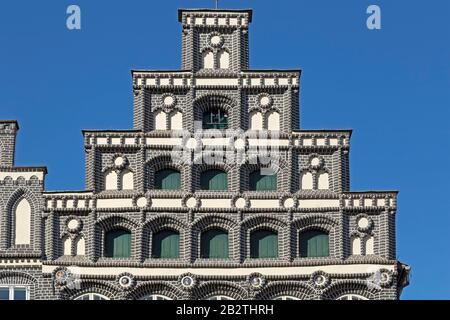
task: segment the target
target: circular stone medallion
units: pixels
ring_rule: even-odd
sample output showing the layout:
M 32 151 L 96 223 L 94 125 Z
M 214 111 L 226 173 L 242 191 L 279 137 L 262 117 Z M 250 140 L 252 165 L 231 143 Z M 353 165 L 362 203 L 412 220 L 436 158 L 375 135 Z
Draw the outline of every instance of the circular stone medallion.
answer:
M 239 198 L 237 199 L 236 199 L 235 203 L 235 207 L 238 208 L 245 208 L 246 204 L 246 200 L 243 198 Z
M 283 206 L 286 208 L 290 208 L 294 207 L 295 203 L 294 199 L 292 198 L 286 198 L 283 203 Z
M 363 217 L 358 220 L 357 224 L 360 229 L 364 229 L 368 228 L 370 223 L 368 219 L 369 218 Z
M 118 157 L 114 160 L 114 164 L 117 166 L 121 166 L 125 163 L 125 159 L 124 158 L 119 156 L 120 157 Z
M 171 96 L 166 96 L 163 100 L 164 105 L 168 106 L 172 106 L 173 105 L 175 101 L 173 97 Z
M 184 276 L 181 280 L 181 284 L 185 287 L 188 288 L 192 286 L 193 286 L 194 282 L 194 279 L 192 277 L 188 276 Z
M 264 97 L 261 97 L 260 101 L 260 105 L 264 107 L 269 105 L 270 103 L 270 98 L 266 96 L 262 96 Z
M 215 35 L 211 37 L 210 41 L 213 46 L 218 46 L 222 42 L 222 38 L 218 35 Z
M 136 200 L 136 204 L 137 206 L 142 208 L 147 206 L 148 202 L 146 198 L 145 197 L 141 197 Z
M 197 199 L 193 197 L 191 197 L 186 200 L 186 206 L 189 208 L 195 208 L 197 205 Z
M 310 163 L 312 164 L 310 165 L 316 167 L 320 165 L 320 159 L 318 157 L 313 157 L 315 158 L 312 158 Z

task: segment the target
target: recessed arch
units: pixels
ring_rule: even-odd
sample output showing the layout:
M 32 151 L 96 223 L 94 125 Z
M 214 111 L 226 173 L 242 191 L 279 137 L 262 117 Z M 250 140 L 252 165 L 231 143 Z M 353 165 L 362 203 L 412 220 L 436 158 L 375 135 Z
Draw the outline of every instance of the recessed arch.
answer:
M 115 170 L 111 169 L 112 170 L 107 170 L 104 174 L 104 178 L 105 190 L 118 190 L 118 178 L 117 174 Z
M 204 50 L 202 53 L 202 68 L 205 69 L 213 69 L 214 67 L 214 55 L 213 51 L 208 49 L 209 50 Z
M 14 233 L 15 239 L 14 241 L 15 245 L 29 245 L 31 242 L 31 217 L 32 209 L 29 201 L 24 197 L 17 201 L 14 207 L 13 214 L 15 221 L 14 225 L 15 229 Z
M 230 56 L 229 52 L 225 49 L 223 49 L 218 52 L 218 63 L 219 69 L 229 69 L 230 65 Z
M 134 188 L 134 175 L 132 171 L 128 169 L 126 169 L 121 172 L 121 176 L 122 190 L 133 190 Z
M 300 182 L 301 182 L 300 189 L 305 190 L 312 190 L 313 188 L 313 177 L 312 173 L 308 171 L 305 171 L 301 173 Z

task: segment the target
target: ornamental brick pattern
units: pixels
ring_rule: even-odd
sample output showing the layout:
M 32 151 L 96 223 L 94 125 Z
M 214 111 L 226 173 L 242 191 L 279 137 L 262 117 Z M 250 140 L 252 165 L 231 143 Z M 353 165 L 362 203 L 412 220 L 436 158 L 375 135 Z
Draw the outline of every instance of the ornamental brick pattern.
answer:
M 350 192 L 349 172 L 350 130 L 300 130 L 300 70 L 249 70 L 249 26 L 252 20 L 252 10 L 179 10 L 179 20 L 182 25 L 182 70 L 133 70 L 133 130 L 83 131 L 86 155 L 85 169 L 86 191 L 44 191 L 45 167 L 14 167 L 15 140 L 18 127 L 17 121 L 0 121 L 0 286 L 27 287 L 30 299 L 75 299 L 85 294 L 96 294 L 108 299 L 141 299 L 156 295 L 171 299 L 208 299 L 219 295 L 232 299 L 338 299 L 350 294 L 369 299 L 397 299 L 408 282 L 409 267 L 396 259 L 395 222 L 397 204 L 395 191 Z M 276 191 L 250 191 L 250 173 L 264 166 L 259 159 L 260 152 L 255 143 L 267 146 L 270 140 L 276 142 L 271 155 L 278 169 Z M 216 228 L 228 231 L 228 259 L 207 259 L 201 257 L 201 233 Z M 278 257 L 253 259 L 250 255 L 252 231 L 273 230 L 278 235 Z M 309 230 L 320 230 L 329 236 L 329 255 L 324 257 L 300 257 L 300 236 Z M 153 258 L 153 237 L 162 229 L 179 232 L 179 259 Z M 127 258 L 105 257 L 105 234 L 119 228 L 131 232 L 131 255 Z M 228 129 L 242 130 L 239 135 L 230 139 L 221 137 L 225 130 L 203 131 L 201 137 L 197 130 L 205 112 L 217 108 L 228 114 Z M 214 167 L 227 172 L 228 189 L 221 191 L 201 190 L 201 174 Z M 180 171 L 181 185 L 180 190 L 156 190 L 155 172 L 168 168 Z M 219 151 L 206 151 L 210 145 L 227 145 L 224 155 L 242 160 L 238 162 L 203 163 L 200 152 L 218 156 Z M 25 198 L 30 208 L 30 220 L 15 219 L 23 212 L 17 206 Z M 30 232 L 28 244 L 16 244 L 16 233 Z M 260 128 L 255 129 L 253 114 L 260 115 Z M 171 130 L 177 120 L 185 132 Z M 175 158 L 180 150 L 187 151 L 184 158 Z M 25 231 L 19 225 L 27 220 Z

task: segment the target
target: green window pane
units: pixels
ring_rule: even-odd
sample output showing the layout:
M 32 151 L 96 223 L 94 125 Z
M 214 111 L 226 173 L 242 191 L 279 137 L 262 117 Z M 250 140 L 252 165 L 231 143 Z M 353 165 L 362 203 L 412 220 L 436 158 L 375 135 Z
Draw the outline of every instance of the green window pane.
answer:
M 4 288 L 0 288 L 0 300 L 9 300 L 9 287 L 2 287 Z
M 131 232 L 124 230 L 112 230 L 107 233 L 105 237 L 105 257 L 122 258 L 126 258 L 131 256 Z
M 324 257 L 329 256 L 329 235 L 325 232 L 317 230 L 313 230 L 304 232 L 300 236 L 300 257 Z
M 26 300 L 26 289 L 24 288 L 14 288 L 14 300 Z
M 210 230 L 203 233 L 201 237 L 201 258 L 228 258 L 228 233 L 224 231 L 220 230 Z
M 202 173 L 201 178 L 201 189 L 204 190 L 227 190 L 228 188 L 227 173 L 220 170 L 212 169 L 214 170 L 208 170 Z
M 276 174 L 270 175 L 263 175 L 261 174 L 261 170 L 256 170 L 250 174 L 249 179 L 249 187 L 251 191 L 276 191 L 277 189 L 277 176 Z
M 171 258 L 169 259 L 179 258 L 179 235 L 176 231 L 165 230 L 154 234 L 153 240 L 152 251 L 152 256 L 155 258 Z
M 155 177 L 155 188 L 157 189 L 168 190 L 176 190 L 181 188 L 181 176 L 179 171 L 170 169 L 163 169 L 165 170 L 160 170 L 156 172 Z
M 259 230 L 252 233 L 250 239 L 250 256 L 253 258 L 274 258 L 278 257 L 278 236 L 275 232 L 268 230 Z
M 226 113 L 227 112 L 222 111 L 219 109 L 211 111 L 207 111 L 203 114 L 202 125 L 203 129 L 226 129 L 228 126 L 228 117 Z

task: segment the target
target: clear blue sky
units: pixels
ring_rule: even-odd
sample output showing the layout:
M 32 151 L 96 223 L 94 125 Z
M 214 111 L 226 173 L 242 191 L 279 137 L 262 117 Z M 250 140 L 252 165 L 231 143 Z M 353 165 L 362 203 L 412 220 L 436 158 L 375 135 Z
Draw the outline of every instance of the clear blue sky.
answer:
M 400 190 L 397 220 L 398 258 L 412 266 L 412 283 L 404 292 L 403 299 L 450 299 L 450 196 L 449 189 L 450 138 L 449 113 L 450 101 L 450 0 L 421 1 L 401 0 L 307 0 L 251 1 L 221 0 L 221 6 L 228 8 L 254 8 L 254 21 L 250 29 L 251 68 L 302 68 L 301 113 L 302 129 L 353 128 L 351 159 L 351 190 Z M 168 1 L 141 0 L 118 1 L 82 0 L 62 1 L 31 1 L 3 0 L 0 13 L 0 119 L 17 119 L 20 123 L 16 165 L 47 165 L 49 170 L 46 185 L 47 190 L 84 189 L 84 156 L 81 129 L 126 129 L 132 127 L 132 102 L 130 68 L 175 69 L 180 67 L 180 27 L 177 21 L 177 7 L 213 7 L 214 0 Z M 71 4 L 79 4 L 82 10 L 82 31 L 66 30 L 66 7 Z M 382 12 L 382 30 L 370 32 L 366 27 L 366 8 L 371 4 L 380 5 Z

